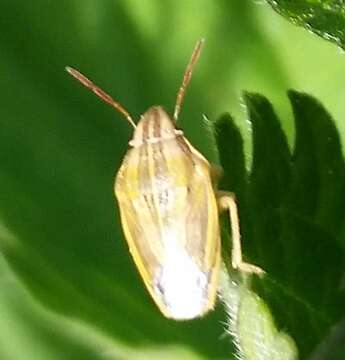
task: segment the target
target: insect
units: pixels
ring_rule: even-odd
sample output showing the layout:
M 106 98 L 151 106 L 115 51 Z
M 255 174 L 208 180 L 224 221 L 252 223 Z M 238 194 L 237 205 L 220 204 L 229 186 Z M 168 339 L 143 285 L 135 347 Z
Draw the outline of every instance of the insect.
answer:
M 191 319 L 202 316 L 215 306 L 221 255 L 219 216 L 220 210 L 228 210 L 232 229 L 232 267 L 241 271 L 256 273 L 260 275 L 264 272 L 257 266 L 243 262 L 241 248 L 239 222 L 235 198 L 233 193 L 218 193 L 214 186 L 212 166 L 188 141 L 181 130 L 176 128 L 176 124 L 187 87 L 192 75 L 193 68 L 199 57 L 204 42 L 202 38 L 197 43 L 184 74 L 182 84 L 178 92 L 174 113 L 172 119 L 161 106 L 151 106 L 141 117 L 136 125 L 129 113 L 115 100 L 74 68 L 66 67 L 68 72 L 102 99 L 121 113 L 134 128 L 133 138 L 129 143 L 130 147 L 115 178 L 115 194 L 118 201 L 122 226 L 129 248 L 139 272 L 149 292 L 161 311 L 166 317 L 181 320 Z

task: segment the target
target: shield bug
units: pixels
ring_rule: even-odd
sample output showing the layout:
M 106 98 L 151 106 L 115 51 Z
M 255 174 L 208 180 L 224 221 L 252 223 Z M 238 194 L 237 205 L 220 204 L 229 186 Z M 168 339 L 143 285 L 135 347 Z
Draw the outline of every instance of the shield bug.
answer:
M 204 157 L 190 144 L 176 124 L 187 86 L 191 78 L 193 68 L 199 57 L 204 40 L 198 41 L 186 69 L 181 86 L 178 92 L 174 113 L 172 119 L 161 106 L 150 107 L 140 118 L 136 125 L 129 113 L 115 100 L 74 68 L 66 67 L 67 71 L 84 85 L 122 114 L 134 128 L 133 138 L 129 143 L 130 147 L 117 174 L 115 182 L 115 194 L 118 201 L 122 226 L 129 248 L 139 272 L 149 292 L 161 311 L 166 317 L 178 320 L 184 320 L 202 316 L 215 306 L 221 255 L 219 217 L 220 210 L 228 210 L 232 229 L 232 267 L 241 271 L 263 274 L 260 268 L 242 261 L 239 222 L 235 198 L 232 193 L 219 192 L 215 189 L 212 167 Z

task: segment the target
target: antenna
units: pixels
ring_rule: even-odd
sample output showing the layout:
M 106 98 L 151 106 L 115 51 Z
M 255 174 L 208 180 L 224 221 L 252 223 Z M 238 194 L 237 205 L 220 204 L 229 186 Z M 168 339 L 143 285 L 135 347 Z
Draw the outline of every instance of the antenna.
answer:
M 88 88 L 104 101 L 113 107 L 123 115 L 124 115 L 128 122 L 135 128 L 136 128 L 136 126 L 132 118 L 128 112 L 123 108 L 121 104 L 116 101 L 109 95 L 96 85 L 90 80 L 78 71 L 68 66 L 65 67 L 66 71 L 79 81 L 86 87 Z
M 177 121 L 179 115 L 186 90 L 191 78 L 194 66 L 198 60 L 204 43 L 204 39 L 202 37 L 197 43 L 194 49 L 184 74 L 182 83 L 177 95 L 175 107 L 173 116 L 175 121 Z

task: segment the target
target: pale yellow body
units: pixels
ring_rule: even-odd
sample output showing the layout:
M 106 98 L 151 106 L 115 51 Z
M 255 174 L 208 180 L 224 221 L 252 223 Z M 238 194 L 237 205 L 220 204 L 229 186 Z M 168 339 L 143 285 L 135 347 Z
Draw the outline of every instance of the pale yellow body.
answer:
M 178 319 L 187 319 L 202 315 L 214 307 L 220 259 L 220 239 L 217 203 L 210 175 L 210 166 L 206 159 L 185 140 L 180 130 L 176 130 L 173 122 L 161 107 L 152 107 L 142 117 L 138 124 L 131 142 L 133 146 L 127 153 L 116 178 L 115 191 L 119 203 L 122 226 L 132 255 L 147 288 L 160 309 L 166 316 Z

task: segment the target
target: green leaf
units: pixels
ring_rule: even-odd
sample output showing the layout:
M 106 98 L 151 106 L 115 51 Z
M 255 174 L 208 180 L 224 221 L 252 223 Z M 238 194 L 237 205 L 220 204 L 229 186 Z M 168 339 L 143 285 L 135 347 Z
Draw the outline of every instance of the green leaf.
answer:
M 205 36 L 205 47 L 187 92 L 179 123 L 191 143 L 211 161 L 216 157 L 201 120 L 204 113 L 211 119 L 230 109 L 241 128 L 246 149 L 250 146 L 238 94 L 244 89 L 265 94 L 276 107 L 288 138 L 293 134 L 290 107 L 284 93 L 288 87 L 303 89 L 318 96 L 334 115 L 341 134 L 345 134 L 343 118 L 343 78 L 345 64 L 342 54 L 318 37 L 313 37 L 277 16 L 270 7 L 251 0 L 216 1 L 194 0 L 179 4 L 175 1 L 110 0 L 10 1 L 0 1 L 0 99 L 0 251 L 7 263 L 0 286 L 2 315 L 0 322 L 0 359 L 13 360 L 36 357 L 45 360 L 66 358 L 68 354 L 74 358 L 129 359 L 156 358 L 228 359 L 234 350 L 229 337 L 223 337 L 225 313 L 220 304 L 210 316 L 192 322 L 178 323 L 164 319 L 150 299 L 135 269 L 122 233 L 117 207 L 113 194 L 113 178 L 127 149 L 132 130 L 121 117 L 74 81 L 64 70 L 65 65 L 73 66 L 88 76 L 123 104 L 136 120 L 152 104 L 161 104 L 171 114 L 184 69 L 196 40 Z M 250 207 L 240 207 L 244 215 L 245 253 L 259 263 L 261 259 L 260 245 L 256 245 L 252 235 Z M 250 199 L 250 193 L 242 183 L 238 196 Z M 232 161 L 243 162 L 241 171 L 245 171 L 245 161 L 234 156 Z M 327 72 L 319 72 L 325 63 L 329 65 Z M 265 260 L 273 266 L 277 260 Z M 242 146 L 239 133 L 237 146 Z
M 300 356 L 304 359 L 323 342 L 333 325 L 345 317 L 344 267 L 345 263 L 344 219 L 345 209 L 345 167 L 338 134 L 331 117 L 318 101 L 306 94 L 290 91 L 289 96 L 294 113 L 296 128 L 296 138 L 293 153 L 289 149 L 286 139 L 271 105 L 262 95 L 246 93 L 244 98 L 247 109 L 248 119 L 252 125 L 253 141 L 253 161 L 249 173 L 244 170 L 244 158 L 238 131 L 230 116 L 223 116 L 214 124 L 221 163 L 225 171 L 222 189 L 238 192 L 238 202 L 241 222 L 244 253 L 250 255 L 249 260 L 265 269 L 268 274 L 262 279 L 253 279 L 254 288 L 263 300 L 257 299 L 254 295 L 239 297 L 239 302 L 248 307 L 247 314 L 255 304 L 258 310 L 257 321 L 264 320 L 257 328 L 258 334 L 268 326 L 271 330 L 267 336 L 271 338 L 277 331 L 267 309 L 261 301 L 265 300 L 272 312 L 277 326 L 292 337 L 297 345 Z M 257 339 L 246 330 L 254 327 L 248 323 L 233 330 L 241 340 L 244 353 L 251 351 Z M 288 340 L 287 348 L 293 353 L 293 344 Z M 229 296 L 225 291 L 225 301 Z
M 345 49 L 345 3 L 341 0 L 266 0 L 276 11 L 295 24 L 302 26 L 327 40 L 333 42 L 344 49 Z
M 266 304 L 255 293 L 250 290 L 248 285 L 243 284 L 239 281 L 235 282 L 233 278 L 227 278 L 222 289 L 223 296 L 223 300 L 226 306 L 229 317 L 228 324 L 228 331 L 233 338 L 237 349 L 237 357 L 249 360 L 296 360 L 298 357 L 298 351 L 294 342 L 291 337 L 282 331 L 278 331 L 271 314 Z
M 315 350 L 310 358 L 312 360 L 341 360 L 345 358 L 345 319 L 343 319 L 334 325 L 331 330 L 329 334 Z

